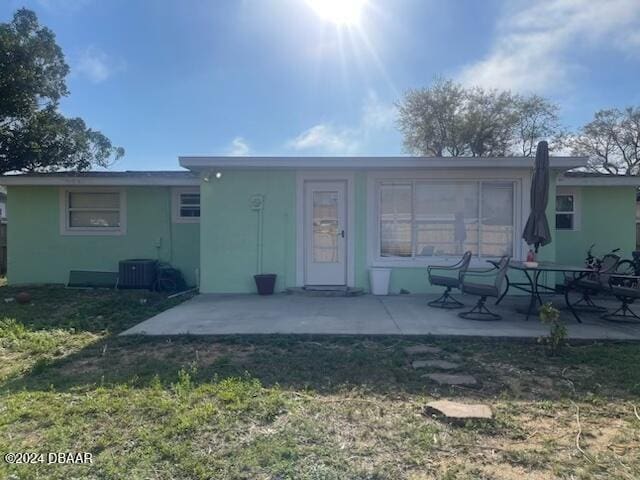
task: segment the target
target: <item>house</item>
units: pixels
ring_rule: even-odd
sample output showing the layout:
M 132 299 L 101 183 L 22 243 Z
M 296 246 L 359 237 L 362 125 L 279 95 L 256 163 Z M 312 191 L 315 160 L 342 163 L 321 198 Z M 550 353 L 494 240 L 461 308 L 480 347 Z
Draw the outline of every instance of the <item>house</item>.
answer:
M 180 157 L 181 172 L 108 172 L 62 173 L 4 176 L 0 182 L 8 186 L 9 228 L 8 281 L 12 284 L 35 283 L 65 283 L 71 269 L 115 271 L 119 260 L 130 258 L 152 258 L 166 261 L 182 271 L 190 285 L 198 283 L 203 293 L 255 293 L 253 275 L 260 271 L 277 274 L 276 292 L 293 286 L 336 285 L 368 289 L 368 270 L 372 267 L 391 267 L 391 292 L 405 289 L 413 293 L 428 291 L 424 267 L 434 263 L 451 263 L 465 250 L 473 250 L 475 265 L 507 253 L 517 259 L 524 258 L 529 248 L 520 238 L 529 210 L 532 158 L 320 157 L 217 157 Z M 588 247 L 595 242 L 597 254 L 619 247 L 626 257 L 635 249 L 636 178 L 566 173 L 587 163 L 584 157 L 551 157 L 551 188 L 548 212 L 554 240 L 540 250 L 540 259 L 582 264 Z

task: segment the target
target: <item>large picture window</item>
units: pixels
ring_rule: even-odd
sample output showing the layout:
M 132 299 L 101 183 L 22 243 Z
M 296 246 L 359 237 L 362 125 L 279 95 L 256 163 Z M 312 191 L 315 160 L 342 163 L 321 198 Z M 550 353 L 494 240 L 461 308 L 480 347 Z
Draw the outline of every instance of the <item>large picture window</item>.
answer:
M 468 249 L 476 256 L 488 258 L 514 254 L 515 211 L 514 206 L 515 191 L 514 182 L 508 181 L 394 181 L 379 182 L 379 207 L 378 211 L 379 233 L 379 258 L 412 258 L 458 256 Z
M 63 233 L 70 234 L 76 233 L 83 234 L 118 234 L 123 233 L 123 193 L 119 190 L 106 190 L 102 189 L 92 190 L 74 190 L 63 190 L 63 210 L 64 214 L 63 225 Z

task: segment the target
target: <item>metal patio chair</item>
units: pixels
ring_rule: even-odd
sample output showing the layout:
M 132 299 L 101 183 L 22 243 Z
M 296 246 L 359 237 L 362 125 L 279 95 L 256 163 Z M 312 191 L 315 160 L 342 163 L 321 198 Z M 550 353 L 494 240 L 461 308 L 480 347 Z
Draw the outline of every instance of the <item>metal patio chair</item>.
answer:
M 612 313 L 604 313 L 601 318 L 608 321 L 626 323 L 640 323 L 640 318 L 629 306 L 640 298 L 640 285 L 638 281 L 640 277 L 631 275 L 616 275 L 614 274 L 609 276 L 609 292 L 617 298 L 621 302 L 621 306 Z
M 493 268 L 480 272 L 476 271 L 470 272 L 466 272 L 463 276 L 461 282 L 461 289 L 464 294 L 476 295 L 480 297 L 475 306 L 470 311 L 458 313 L 458 316 L 464 319 L 473 320 L 501 320 L 501 316 L 490 311 L 485 305 L 486 299 L 489 297 L 499 298 L 501 294 L 504 281 L 509 267 L 510 256 L 503 256 L 495 265 Z M 494 280 L 490 283 L 479 283 L 481 279 Z
M 449 266 L 429 266 L 427 270 L 428 278 L 431 285 L 445 287 L 445 290 L 440 297 L 435 300 L 428 302 L 428 305 L 437 308 L 450 309 L 461 308 L 465 305 L 450 295 L 452 289 L 460 289 L 460 282 L 462 277 L 468 269 L 472 256 L 472 251 L 466 251 L 463 255 L 460 261 L 453 265 Z M 436 271 L 449 274 L 434 274 L 433 271 Z
M 600 293 L 607 292 L 610 290 L 609 279 L 612 274 L 616 273 L 618 264 L 620 261 L 620 256 L 613 254 L 607 254 L 602 259 L 599 270 L 588 275 L 572 283 L 573 277 L 565 277 L 565 285 L 572 284 L 572 289 L 578 291 L 583 296 L 571 306 L 577 310 L 597 312 L 606 312 L 607 309 L 594 303 L 592 297 Z

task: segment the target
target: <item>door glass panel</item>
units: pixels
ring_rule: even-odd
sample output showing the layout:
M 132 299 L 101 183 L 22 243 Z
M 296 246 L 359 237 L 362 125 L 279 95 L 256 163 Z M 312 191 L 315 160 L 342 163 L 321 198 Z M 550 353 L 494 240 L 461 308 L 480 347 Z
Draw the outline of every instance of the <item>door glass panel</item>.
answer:
M 313 245 L 313 261 L 324 263 L 338 263 L 338 192 L 329 192 L 313 191 L 313 233 L 312 237 Z

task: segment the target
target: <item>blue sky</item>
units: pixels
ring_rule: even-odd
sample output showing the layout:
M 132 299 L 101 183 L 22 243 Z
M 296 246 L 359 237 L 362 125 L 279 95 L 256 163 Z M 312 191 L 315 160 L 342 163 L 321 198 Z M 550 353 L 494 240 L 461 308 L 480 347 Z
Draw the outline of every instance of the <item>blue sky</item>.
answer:
M 340 26 L 322 16 L 305 0 L 107 0 L 5 0 L 0 7 L 0 18 L 6 22 L 21 5 L 35 10 L 41 22 L 54 30 L 72 71 L 67 83 L 72 94 L 60 104 L 65 115 L 80 116 L 128 151 L 114 169 L 176 169 L 178 155 L 199 154 L 311 155 L 318 154 L 402 154 L 401 137 L 396 130 L 394 104 L 407 89 L 426 86 L 439 74 L 468 84 L 540 93 L 560 103 L 563 122 L 572 128 L 587 122 L 598 108 L 640 105 L 640 0 L 554 0 L 535 2 L 520 0 L 356 0 L 364 3 L 356 24 Z

